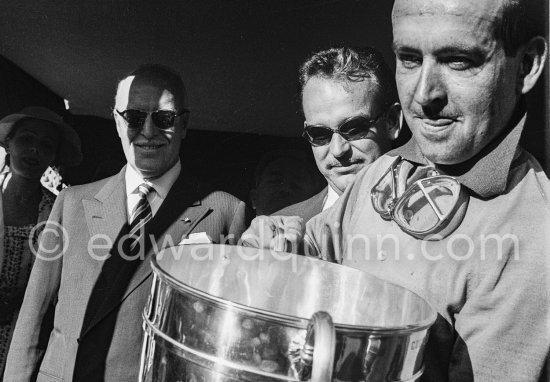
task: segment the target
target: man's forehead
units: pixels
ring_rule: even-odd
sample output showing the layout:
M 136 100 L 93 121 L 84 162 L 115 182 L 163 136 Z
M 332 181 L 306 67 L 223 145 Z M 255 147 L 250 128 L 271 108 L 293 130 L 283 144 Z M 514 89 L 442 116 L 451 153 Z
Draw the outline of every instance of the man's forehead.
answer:
M 120 82 L 117 90 L 116 99 L 117 106 L 122 107 L 138 100 L 148 100 L 155 99 L 164 102 L 176 102 L 176 96 L 172 85 L 168 82 L 161 79 L 144 76 L 129 76 Z
M 360 81 L 351 81 L 346 79 L 336 78 L 313 77 L 308 82 L 304 88 L 304 97 L 308 97 L 314 95 L 323 94 L 327 97 L 336 97 L 336 94 L 341 94 L 355 101 L 360 101 L 369 100 L 370 103 L 373 99 L 373 95 L 377 94 L 379 90 L 379 83 L 373 78 L 366 78 Z M 335 92 L 334 89 L 341 89 L 341 92 Z
M 399 17 L 416 16 L 436 16 L 440 15 L 457 16 L 464 16 L 490 20 L 494 20 L 502 11 L 502 6 L 507 0 L 396 0 L 392 12 L 392 20 L 395 22 Z

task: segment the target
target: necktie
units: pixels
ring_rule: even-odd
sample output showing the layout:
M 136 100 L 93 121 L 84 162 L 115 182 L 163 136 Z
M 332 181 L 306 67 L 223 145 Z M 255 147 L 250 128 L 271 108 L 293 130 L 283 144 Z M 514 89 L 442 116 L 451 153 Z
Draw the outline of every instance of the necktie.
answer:
M 129 229 L 130 240 L 130 253 L 132 256 L 137 254 L 139 247 L 139 243 L 142 241 L 145 234 L 144 229 L 145 224 L 152 218 L 152 211 L 149 202 L 147 201 L 147 197 L 150 192 L 154 190 L 152 186 L 146 183 L 142 183 L 138 188 L 139 200 L 134 209 L 131 222 Z

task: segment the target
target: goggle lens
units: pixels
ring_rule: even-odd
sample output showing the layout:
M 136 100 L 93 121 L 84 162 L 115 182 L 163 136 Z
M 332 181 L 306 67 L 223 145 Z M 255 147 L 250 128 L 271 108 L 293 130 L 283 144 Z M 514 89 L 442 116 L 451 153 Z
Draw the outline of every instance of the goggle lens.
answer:
M 431 231 L 448 218 L 456 205 L 460 191 L 460 184 L 450 177 L 442 176 L 419 180 L 406 191 L 395 206 L 394 217 L 399 223 L 407 229 L 418 233 Z
M 387 171 L 381 179 L 375 186 L 371 192 L 371 197 L 373 205 L 375 209 L 384 219 L 389 220 L 391 217 L 391 209 L 393 208 L 393 204 L 395 200 L 394 193 L 394 188 L 392 184 L 393 180 L 392 171 Z

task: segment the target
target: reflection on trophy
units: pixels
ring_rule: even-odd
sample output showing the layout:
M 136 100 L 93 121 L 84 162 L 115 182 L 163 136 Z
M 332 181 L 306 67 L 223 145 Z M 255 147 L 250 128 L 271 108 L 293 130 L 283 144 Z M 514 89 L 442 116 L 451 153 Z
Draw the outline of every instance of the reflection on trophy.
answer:
M 271 251 L 240 247 L 207 244 L 172 247 L 160 252 L 152 262 L 154 277 L 150 296 L 144 312 L 144 337 L 140 376 L 142 382 L 163 381 L 207 382 L 216 381 L 358 381 L 415 381 L 422 373 L 423 353 L 429 330 L 436 318 L 436 312 L 429 304 L 413 292 L 355 269 L 306 257 Z

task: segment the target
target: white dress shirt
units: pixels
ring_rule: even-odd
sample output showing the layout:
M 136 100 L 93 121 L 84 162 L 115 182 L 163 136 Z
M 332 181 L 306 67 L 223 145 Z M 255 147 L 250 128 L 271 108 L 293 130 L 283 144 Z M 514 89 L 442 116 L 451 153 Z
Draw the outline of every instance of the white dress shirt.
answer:
M 333 188 L 332 188 L 329 183 L 328 187 L 328 191 L 323 204 L 323 211 L 329 208 L 338 200 L 339 196 Z
M 142 176 L 129 164 L 126 167 L 125 178 L 127 201 L 127 214 L 128 222 L 131 221 L 133 211 L 140 198 L 138 191 L 138 187 L 143 183 L 148 183 L 155 189 L 148 194 L 147 199 L 151 207 L 153 217 L 154 217 L 180 173 L 181 169 L 181 164 L 179 159 L 176 164 L 164 174 L 158 178 L 150 180 L 144 180 Z

